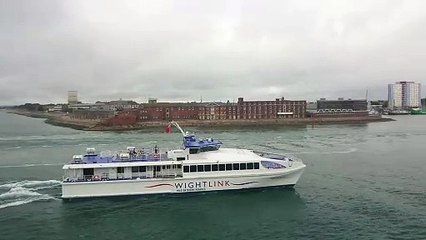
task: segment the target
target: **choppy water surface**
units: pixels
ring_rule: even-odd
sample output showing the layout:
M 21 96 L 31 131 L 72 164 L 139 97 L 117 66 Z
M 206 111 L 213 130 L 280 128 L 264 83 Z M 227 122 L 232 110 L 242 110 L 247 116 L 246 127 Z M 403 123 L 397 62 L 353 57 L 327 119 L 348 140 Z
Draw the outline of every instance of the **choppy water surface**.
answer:
M 426 155 L 426 116 L 397 116 L 395 122 L 348 125 L 312 126 L 302 127 L 187 129 L 194 132 L 200 137 L 212 137 L 222 140 L 227 147 L 239 147 L 283 153 L 289 153 L 304 160 L 308 168 L 294 189 L 270 189 L 261 191 L 223 192 L 190 195 L 108 198 L 63 202 L 60 198 L 61 167 L 72 155 L 83 151 L 89 146 L 102 150 L 118 150 L 129 145 L 151 147 L 157 144 L 164 148 L 176 148 L 181 146 L 181 137 L 176 131 L 169 135 L 162 133 L 164 129 L 115 133 L 109 132 L 86 132 L 47 125 L 41 120 L 0 112 L 0 239 L 210 239 L 426 239 Z

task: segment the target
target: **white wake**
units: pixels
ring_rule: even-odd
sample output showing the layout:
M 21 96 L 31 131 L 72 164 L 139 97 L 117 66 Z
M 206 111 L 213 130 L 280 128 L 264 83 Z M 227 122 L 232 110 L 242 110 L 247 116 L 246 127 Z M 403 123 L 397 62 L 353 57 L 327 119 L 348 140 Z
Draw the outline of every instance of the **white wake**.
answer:
M 37 201 L 43 201 L 56 199 L 56 198 L 48 194 L 36 192 L 43 189 L 50 189 L 59 186 L 61 182 L 57 180 L 35 181 L 24 180 L 24 181 L 15 182 L 0 184 L 0 190 L 5 190 L 7 191 L 0 194 L 0 209 L 22 205 Z

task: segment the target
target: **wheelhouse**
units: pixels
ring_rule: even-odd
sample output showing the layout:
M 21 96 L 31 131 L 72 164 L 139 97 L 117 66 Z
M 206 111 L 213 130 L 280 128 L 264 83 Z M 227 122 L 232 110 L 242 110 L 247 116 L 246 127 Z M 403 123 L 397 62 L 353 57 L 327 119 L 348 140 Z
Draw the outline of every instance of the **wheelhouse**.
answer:
M 194 135 L 187 135 L 183 137 L 183 144 L 185 149 L 189 149 L 189 153 L 192 154 L 196 154 L 202 152 L 214 151 L 219 149 L 223 143 L 219 141 L 211 138 L 210 138 L 199 140 L 196 139 Z

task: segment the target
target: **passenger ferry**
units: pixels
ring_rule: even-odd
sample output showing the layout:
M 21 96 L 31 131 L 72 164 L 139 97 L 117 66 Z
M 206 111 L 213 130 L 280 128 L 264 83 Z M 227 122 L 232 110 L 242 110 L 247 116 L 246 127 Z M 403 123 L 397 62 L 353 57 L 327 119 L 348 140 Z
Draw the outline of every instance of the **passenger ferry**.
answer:
M 222 142 L 215 139 L 198 139 L 192 134 L 183 131 L 175 121 L 170 124 L 177 127 L 183 135 L 183 149 L 162 152 L 157 146 L 148 151 L 134 147 L 129 147 L 124 151 L 116 153 L 97 153 L 94 148 L 87 148 L 85 155 L 74 155 L 72 161 L 62 167 L 65 172 L 62 185 L 62 199 L 152 194 L 202 192 L 270 187 L 277 186 L 294 186 L 303 172 L 305 166 L 301 160 L 277 154 L 267 153 L 244 149 L 226 148 L 221 148 Z

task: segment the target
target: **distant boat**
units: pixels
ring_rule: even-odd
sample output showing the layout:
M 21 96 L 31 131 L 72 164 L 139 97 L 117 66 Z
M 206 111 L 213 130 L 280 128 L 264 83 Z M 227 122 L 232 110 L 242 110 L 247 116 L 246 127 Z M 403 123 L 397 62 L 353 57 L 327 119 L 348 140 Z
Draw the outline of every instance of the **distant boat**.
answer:
M 170 193 L 176 194 L 192 192 L 197 192 L 231 190 L 280 186 L 294 186 L 299 179 L 305 167 L 302 161 L 295 158 L 278 154 L 258 152 L 253 150 L 229 148 L 220 148 L 222 142 L 211 138 L 205 139 L 196 139 L 194 135 L 185 133 L 176 122 L 171 122 L 183 133 L 183 149 L 161 152 L 156 145 L 153 151 L 128 147 L 126 151 L 115 154 L 102 154 L 96 153 L 94 148 L 88 148 L 85 155 L 75 155 L 72 161 L 63 167 L 65 173 L 62 185 L 62 198 L 66 199 L 71 198 L 95 197 Z M 170 131 L 169 126 L 165 132 Z
M 426 110 L 423 110 L 419 108 L 415 108 L 411 109 L 410 113 L 413 115 L 426 115 Z
M 407 115 L 411 113 L 407 110 L 389 110 L 388 114 L 391 115 Z

